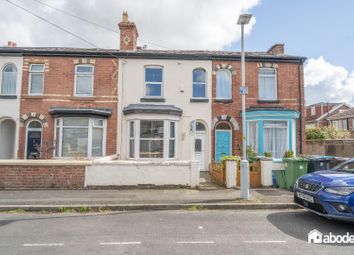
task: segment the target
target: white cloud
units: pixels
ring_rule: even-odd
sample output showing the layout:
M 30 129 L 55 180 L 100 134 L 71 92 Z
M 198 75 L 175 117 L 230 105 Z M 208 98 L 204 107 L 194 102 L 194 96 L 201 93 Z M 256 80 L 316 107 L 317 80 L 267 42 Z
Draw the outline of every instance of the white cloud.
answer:
M 354 105 L 354 70 L 350 73 L 343 67 L 333 65 L 325 60 L 323 56 L 318 57 L 320 58 L 314 59 L 309 59 L 305 67 L 305 83 L 306 103 L 309 104 L 319 102 L 321 101 L 326 102 L 346 102 Z
M 79 16 L 114 29 L 118 30 L 117 24 L 120 20 L 123 10 L 127 10 L 131 21 L 136 22 L 141 39 L 149 41 L 175 49 L 221 49 L 240 39 L 240 28 L 236 23 L 239 13 L 247 12 L 258 4 L 260 0 L 225 0 L 221 2 L 217 0 L 108 0 L 91 0 L 87 1 L 77 0 L 40 0 L 46 3 L 65 10 Z M 90 46 L 70 36 L 5 2 L 1 0 L 0 5 L 2 12 L 0 19 L 0 29 L 2 33 L 0 39 L 0 45 L 4 45 L 8 40 L 16 41 L 19 46 L 65 46 L 86 47 Z M 23 1 L 10 0 L 23 6 L 85 38 L 99 47 L 118 48 L 118 35 L 92 26 L 41 5 L 32 0 Z M 246 26 L 246 34 L 250 33 L 255 22 L 254 18 L 250 25 Z M 16 27 L 21 29 L 16 32 Z

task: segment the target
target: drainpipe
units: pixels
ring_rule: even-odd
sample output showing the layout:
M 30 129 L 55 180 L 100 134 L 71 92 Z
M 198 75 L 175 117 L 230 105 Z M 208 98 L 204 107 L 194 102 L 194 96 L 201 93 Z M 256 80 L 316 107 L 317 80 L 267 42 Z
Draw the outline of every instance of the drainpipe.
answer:
M 302 92 L 301 75 L 301 69 L 303 65 L 304 60 L 301 60 L 301 62 L 298 66 L 298 84 L 299 98 L 299 102 L 300 120 L 300 151 L 299 151 L 301 155 L 303 151 L 303 143 L 302 145 L 303 137 L 303 132 L 302 128 L 303 124 L 302 115 Z

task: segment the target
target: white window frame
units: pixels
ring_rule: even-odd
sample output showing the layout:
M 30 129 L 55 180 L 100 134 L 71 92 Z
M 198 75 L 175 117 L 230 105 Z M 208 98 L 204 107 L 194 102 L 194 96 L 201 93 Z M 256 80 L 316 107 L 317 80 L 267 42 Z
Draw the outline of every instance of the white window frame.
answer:
M 192 74 L 192 98 L 199 99 L 204 99 L 208 97 L 207 94 L 207 73 L 205 69 L 200 67 L 196 67 L 198 68 L 193 69 Z M 205 82 L 194 82 L 193 75 L 193 74 L 195 70 L 202 70 L 204 73 Z M 195 97 L 194 94 L 194 84 L 204 85 L 204 92 L 205 96 L 203 97 Z
M 30 64 L 29 68 L 28 91 L 28 95 L 43 95 L 44 88 L 45 64 L 39 63 L 37 64 Z M 43 77 L 42 80 L 42 91 L 39 93 L 31 93 L 32 81 L 32 74 L 38 74 L 41 73 Z M 41 66 L 43 67 L 43 71 L 32 71 L 32 66 Z
M 0 95 L 4 95 L 9 96 L 17 95 L 17 80 L 18 76 L 17 78 L 18 71 L 17 67 L 14 63 L 8 62 L 10 63 L 5 63 L 3 66 L 1 70 L 0 77 Z M 4 69 L 9 65 L 15 66 L 14 67 L 16 71 L 15 89 L 15 93 L 13 94 L 3 94 L 2 91 L 3 79 Z
M 262 128 L 264 134 L 264 123 L 267 122 L 285 122 L 287 123 L 286 132 L 286 150 L 289 150 L 289 142 L 290 144 L 289 138 L 289 134 L 290 122 L 289 120 L 273 119 L 262 119 L 263 123 L 263 127 Z M 264 143 L 265 136 L 263 133 L 263 149 L 264 153 L 266 151 L 264 147 L 265 147 L 265 141 Z M 293 141 L 293 145 L 295 143 L 296 145 L 296 141 L 297 140 Z M 273 156 L 273 158 L 278 159 L 280 158 L 275 158 L 274 155 Z M 293 129 L 293 132 L 295 132 L 297 131 Z M 273 152 L 271 153 L 273 154 Z M 295 151 L 294 152 L 295 154 Z
M 266 101 L 274 101 L 278 100 L 277 83 L 277 69 L 275 68 L 259 68 L 258 71 L 258 96 L 259 100 Z M 274 84 L 275 94 L 275 98 L 271 99 L 267 99 L 261 98 L 261 90 L 260 81 L 260 77 L 274 77 Z M 274 74 L 261 74 L 260 70 L 274 70 Z
M 316 114 L 316 107 L 315 106 L 311 106 L 310 110 L 311 108 L 311 116 L 315 116 Z
M 107 126 L 107 121 L 105 118 L 93 117 L 78 117 L 75 116 L 71 117 L 60 117 L 55 119 L 54 132 L 54 148 L 53 157 L 56 158 L 69 159 L 73 157 L 66 157 L 62 156 L 62 149 L 63 127 L 64 129 L 63 123 L 63 119 L 68 118 L 88 118 L 89 120 L 88 126 L 66 126 L 64 127 L 77 128 L 88 128 L 88 134 L 87 151 L 86 158 L 96 158 L 105 157 L 106 153 L 106 148 Z M 92 156 L 92 132 L 94 128 L 98 128 L 94 124 L 94 120 L 102 120 L 103 122 L 103 126 L 99 128 L 103 128 L 102 145 L 102 156 Z M 59 143 L 58 148 L 58 154 L 56 151 L 56 145 L 57 139 Z M 59 135 L 57 132 L 57 128 L 59 128 Z M 57 136 L 59 136 L 58 140 Z
M 145 66 L 144 67 L 144 74 L 143 72 L 144 78 L 143 76 L 144 82 L 144 97 L 147 98 L 163 98 L 164 92 L 164 67 L 159 65 L 147 65 Z M 162 73 L 161 82 L 147 82 L 145 78 L 146 78 L 146 69 L 150 69 L 148 68 L 153 69 L 161 69 L 162 71 Z M 161 87 L 161 95 L 159 96 L 155 96 L 147 95 L 147 83 L 152 84 L 159 84 Z
M 352 129 L 350 130 L 354 130 L 354 117 L 352 120 L 351 118 L 352 124 Z
M 127 128 L 128 132 L 127 139 L 128 143 L 127 144 L 127 158 L 137 160 L 149 160 L 153 161 L 162 160 L 174 160 L 178 158 L 177 153 L 178 155 L 178 120 L 154 119 L 132 119 L 127 122 Z M 163 121 L 164 125 L 164 133 L 162 139 L 155 139 L 158 140 L 163 140 L 163 158 L 146 158 L 140 157 L 140 121 Z M 175 150 L 174 157 L 169 157 L 169 141 L 173 139 L 170 138 L 170 125 L 171 121 L 175 123 Z M 130 124 L 132 121 L 134 124 L 134 135 L 133 133 L 134 141 L 134 157 L 130 157 L 130 141 L 132 138 L 130 132 Z
M 77 64 L 79 65 L 75 65 L 75 69 L 74 86 L 74 96 L 77 97 L 93 97 L 94 87 L 94 76 L 95 70 L 94 65 L 88 64 Z M 77 80 L 78 76 L 83 76 L 87 77 L 90 76 L 92 77 L 91 84 L 91 93 L 89 94 L 77 94 Z M 92 67 L 92 72 L 82 72 L 78 73 L 77 70 L 78 67 Z
M 215 95 L 216 99 L 221 100 L 232 100 L 233 97 L 232 92 L 232 74 L 230 70 L 225 68 L 223 69 L 221 69 L 217 70 L 216 75 L 216 89 L 215 93 L 216 93 Z M 220 71 L 225 71 L 227 72 L 230 79 L 230 89 L 229 94 L 230 92 L 230 97 L 218 97 L 217 93 L 218 89 L 218 72 L 222 72 Z

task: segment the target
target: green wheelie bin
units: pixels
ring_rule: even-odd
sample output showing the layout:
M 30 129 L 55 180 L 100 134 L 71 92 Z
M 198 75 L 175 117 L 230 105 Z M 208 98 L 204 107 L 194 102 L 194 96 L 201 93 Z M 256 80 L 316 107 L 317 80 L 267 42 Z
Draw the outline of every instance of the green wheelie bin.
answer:
M 308 162 L 308 160 L 304 158 L 283 158 L 283 162 L 285 163 L 285 170 L 286 188 L 291 190 L 297 179 L 301 176 L 307 174 Z

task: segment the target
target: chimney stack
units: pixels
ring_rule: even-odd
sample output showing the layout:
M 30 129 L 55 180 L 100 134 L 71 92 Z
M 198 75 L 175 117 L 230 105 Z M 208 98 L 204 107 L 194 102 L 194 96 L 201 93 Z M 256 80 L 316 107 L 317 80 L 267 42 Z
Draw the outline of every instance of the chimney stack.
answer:
M 128 20 L 128 15 L 127 11 L 124 11 L 122 17 L 122 21 L 118 24 L 120 31 L 120 50 L 136 50 L 137 48 L 137 44 L 138 32 L 135 23 Z
M 11 47 L 15 47 L 18 45 L 16 43 L 12 41 L 8 41 L 8 45 L 6 46 L 13 48 Z
M 266 52 L 269 54 L 276 55 L 280 55 L 284 54 L 284 44 L 275 44 Z

